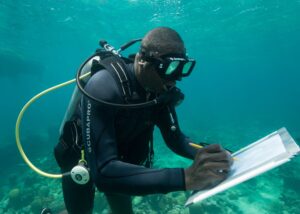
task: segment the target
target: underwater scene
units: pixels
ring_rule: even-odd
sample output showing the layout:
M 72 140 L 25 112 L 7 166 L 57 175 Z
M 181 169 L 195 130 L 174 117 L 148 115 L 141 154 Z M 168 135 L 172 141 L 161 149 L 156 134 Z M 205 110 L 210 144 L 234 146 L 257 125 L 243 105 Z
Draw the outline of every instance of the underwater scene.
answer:
M 40 214 L 43 208 L 49 208 L 53 213 L 66 214 L 61 185 L 61 179 L 53 179 L 41 176 L 28 167 L 22 158 L 15 142 L 15 126 L 18 115 L 25 103 L 35 95 L 46 89 L 74 78 L 78 68 L 99 46 L 99 40 L 104 39 L 117 48 L 133 39 L 141 38 L 151 29 L 161 26 L 171 27 L 177 31 L 184 40 L 188 56 L 194 58 L 197 63 L 192 74 L 177 84 L 185 95 L 185 101 L 176 108 L 181 130 L 196 142 L 217 143 L 233 151 L 237 151 L 247 145 L 283 127 L 287 129 L 296 142 L 300 145 L 300 0 L 93 0 L 0 0 L 0 77 L 2 85 L 2 95 L 0 117 L 0 163 L 1 167 L 0 202 L 0 213 L 15 214 Z M 133 197 L 133 209 L 136 214 L 244 214 L 300 214 L 300 157 L 296 156 L 288 163 L 200 202 L 185 209 L 184 205 L 191 192 L 180 192 Z M 61 173 L 52 153 L 59 137 L 59 129 L 76 83 L 47 94 L 32 104 L 25 113 L 20 126 L 20 137 L 23 148 L 27 156 L 33 164 L 42 170 L 51 173 Z M 166 146 L 157 128 L 154 135 L 154 168 L 188 168 L 193 161 L 178 156 Z M 98 191 L 95 197 L 93 214 L 110 214 L 109 207 L 103 193 Z M 136 44 L 124 52 L 126 56 L 139 50 Z

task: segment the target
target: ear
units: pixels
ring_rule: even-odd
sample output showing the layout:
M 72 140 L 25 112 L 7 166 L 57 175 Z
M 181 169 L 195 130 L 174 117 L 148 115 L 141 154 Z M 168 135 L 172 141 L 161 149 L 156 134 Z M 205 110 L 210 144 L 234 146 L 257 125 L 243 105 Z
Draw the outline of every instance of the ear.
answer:
M 141 60 L 138 61 L 138 64 L 144 67 L 146 66 L 147 62 L 146 62 L 141 59 Z
M 142 59 L 141 58 L 139 53 L 138 52 L 135 56 L 135 62 L 139 65 L 145 66 L 145 61 Z

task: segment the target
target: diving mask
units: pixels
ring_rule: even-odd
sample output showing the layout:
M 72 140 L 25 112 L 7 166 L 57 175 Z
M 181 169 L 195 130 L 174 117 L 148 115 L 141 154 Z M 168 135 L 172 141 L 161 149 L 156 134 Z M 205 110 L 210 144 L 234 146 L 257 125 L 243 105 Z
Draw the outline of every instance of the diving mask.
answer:
M 188 58 L 185 54 L 172 54 L 164 55 L 159 57 L 149 56 L 142 52 L 141 55 L 143 60 L 149 62 L 154 65 L 156 70 L 161 77 L 166 80 L 181 80 L 182 77 L 185 77 L 190 75 L 195 65 L 196 61 L 192 58 Z

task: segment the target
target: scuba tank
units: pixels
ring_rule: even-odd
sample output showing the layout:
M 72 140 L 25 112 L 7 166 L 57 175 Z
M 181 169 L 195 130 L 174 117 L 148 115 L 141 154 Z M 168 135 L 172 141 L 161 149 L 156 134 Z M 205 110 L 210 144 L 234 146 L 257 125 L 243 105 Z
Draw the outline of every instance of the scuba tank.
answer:
M 69 104 L 63 119 L 60 126 L 59 133 L 61 135 L 63 130 L 64 124 L 71 119 L 71 117 L 75 114 L 76 108 L 77 107 L 79 103 L 81 98 L 81 94 L 78 88 L 79 87 L 75 87 L 72 94 Z M 100 59 L 100 57 L 99 56 L 95 56 L 88 61 L 87 62 L 83 67 L 81 73 L 83 75 L 88 73 L 91 72 L 92 64 L 93 60 L 95 60 L 99 61 Z M 87 82 L 89 78 L 86 78 L 82 81 L 85 83 Z

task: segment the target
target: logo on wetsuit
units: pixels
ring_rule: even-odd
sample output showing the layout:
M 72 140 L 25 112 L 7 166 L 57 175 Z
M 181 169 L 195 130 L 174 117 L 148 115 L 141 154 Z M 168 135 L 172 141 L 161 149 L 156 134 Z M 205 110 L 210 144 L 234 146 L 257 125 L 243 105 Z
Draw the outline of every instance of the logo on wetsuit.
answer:
M 91 111 L 91 103 L 89 99 L 87 102 L 86 122 L 86 140 L 87 150 L 90 154 L 92 152 L 91 143 L 91 136 L 90 123 L 91 119 L 90 121 Z

